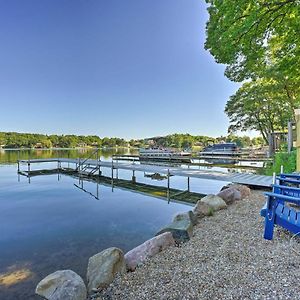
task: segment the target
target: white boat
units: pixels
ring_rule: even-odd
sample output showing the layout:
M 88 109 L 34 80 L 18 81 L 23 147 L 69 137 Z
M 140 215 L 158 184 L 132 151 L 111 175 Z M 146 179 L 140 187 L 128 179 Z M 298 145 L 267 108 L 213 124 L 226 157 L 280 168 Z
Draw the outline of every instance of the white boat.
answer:
M 184 151 L 177 151 L 169 149 L 161 148 L 143 148 L 145 149 L 140 149 L 139 154 L 140 161 L 141 160 L 150 160 L 171 161 L 183 161 L 185 162 L 190 161 L 191 153 Z
M 201 156 L 237 156 L 241 154 L 242 153 L 237 150 L 239 150 L 236 144 L 234 143 L 220 143 L 218 144 L 214 144 L 206 147 L 203 151 L 198 154 Z

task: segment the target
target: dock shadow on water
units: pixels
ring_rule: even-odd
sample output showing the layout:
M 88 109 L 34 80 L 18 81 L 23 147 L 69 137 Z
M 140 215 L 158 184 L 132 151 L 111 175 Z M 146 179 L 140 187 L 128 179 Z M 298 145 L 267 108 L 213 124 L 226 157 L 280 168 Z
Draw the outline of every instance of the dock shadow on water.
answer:
M 191 205 L 171 201 L 168 205 L 165 195 L 165 182 L 160 182 L 157 187 L 149 191 L 144 181 L 136 186 L 136 192 L 130 191 L 130 183 L 126 180 L 115 181 L 113 190 L 105 173 L 97 184 L 92 180 L 84 181 L 82 187 L 77 178 L 68 174 L 50 174 L 31 177 L 30 185 L 27 178 L 22 176 L 18 178 L 16 164 L 1 163 L 0 169 L 0 299 L 42 299 L 34 294 L 36 284 L 43 278 L 52 272 L 61 269 L 70 269 L 76 271 L 85 281 L 88 258 L 108 247 L 115 246 L 126 252 L 153 236 L 161 227 L 168 223 L 177 212 L 191 210 Z M 174 187 L 170 192 L 174 197 L 179 190 L 174 183 Z M 150 184 L 152 179 L 143 177 L 143 181 L 147 180 Z

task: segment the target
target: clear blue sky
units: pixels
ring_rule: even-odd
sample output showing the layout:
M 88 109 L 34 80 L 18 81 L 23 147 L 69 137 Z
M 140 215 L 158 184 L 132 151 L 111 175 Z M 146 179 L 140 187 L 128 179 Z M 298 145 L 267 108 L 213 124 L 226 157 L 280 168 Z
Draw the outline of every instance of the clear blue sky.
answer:
M 225 103 L 238 87 L 223 76 L 224 67 L 215 63 L 213 57 L 204 49 L 205 33 L 205 24 L 208 17 L 204 0 L 0 0 L 0 102 L 1 106 L 0 131 L 36 132 L 51 134 L 94 134 L 102 136 L 114 136 L 133 138 L 163 135 L 176 132 L 217 136 L 226 134 L 228 123 L 224 110 Z

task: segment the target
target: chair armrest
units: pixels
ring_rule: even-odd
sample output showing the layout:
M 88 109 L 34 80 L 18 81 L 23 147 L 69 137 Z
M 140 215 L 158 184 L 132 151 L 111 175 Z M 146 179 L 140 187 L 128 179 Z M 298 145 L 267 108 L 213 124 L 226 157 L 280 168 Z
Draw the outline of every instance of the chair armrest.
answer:
M 272 184 L 272 187 L 276 189 L 280 189 L 294 191 L 300 192 L 300 188 L 287 186 L 275 184 Z
M 284 178 L 290 178 L 299 179 L 300 181 L 300 174 L 291 173 L 291 174 L 280 173 L 279 176 L 279 177 Z
M 276 179 L 283 182 L 291 183 L 300 184 L 300 180 L 295 179 L 291 178 L 285 178 L 277 176 L 276 175 Z
M 264 194 L 270 198 L 268 199 L 273 198 L 277 200 L 280 200 L 284 202 L 288 202 L 293 203 L 299 205 L 300 205 L 300 198 L 293 197 L 280 194 L 276 193 L 267 192 Z

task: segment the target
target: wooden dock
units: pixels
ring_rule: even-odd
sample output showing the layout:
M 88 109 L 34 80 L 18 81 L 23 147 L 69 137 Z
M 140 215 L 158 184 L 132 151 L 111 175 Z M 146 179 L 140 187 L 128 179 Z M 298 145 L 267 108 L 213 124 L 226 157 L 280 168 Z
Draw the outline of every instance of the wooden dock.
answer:
M 136 162 L 129 163 L 110 161 L 111 162 L 92 159 L 82 159 L 56 158 L 48 158 L 46 159 L 40 159 L 18 160 L 18 171 L 20 171 L 20 165 L 26 164 L 29 172 L 31 164 L 50 163 L 56 163 L 58 168 L 64 163 L 70 164 L 74 164 L 74 169 L 80 172 L 86 169 L 98 171 L 101 175 L 101 168 L 110 168 L 112 171 L 112 178 L 115 170 L 128 170 L 133 172 L 133 181 L 135 177 L 135 172 L 140 172 L 157 173 L 167 175 L 168 177 L 173 176 L 180 176 L 188 178 L 189 183 L 189 178 L 193 178 L 213 180 L 243 184 L 254 187 L 261 188 L 269 188 L 272 183 L 272 176 L 259 175 L 246 173 L 229 173 L 218 171 L 194 169 L 196 168 L 180 167 L 162 166 L 134 163 Z

